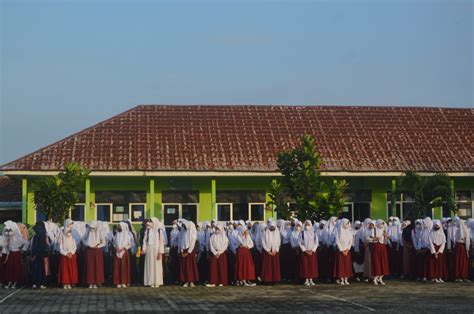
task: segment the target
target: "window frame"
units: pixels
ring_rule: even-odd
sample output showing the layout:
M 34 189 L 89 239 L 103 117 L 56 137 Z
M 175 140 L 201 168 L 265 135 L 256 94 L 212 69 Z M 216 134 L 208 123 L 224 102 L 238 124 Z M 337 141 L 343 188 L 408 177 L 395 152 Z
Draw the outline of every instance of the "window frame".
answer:
M 232 221 L 233 215 L 233 203 L 216 203 L 215 212 L 216 215 L 215 216 L 217 221 L 220 222 L 227 222 L 224 220 L 219 220 L 218 211 L 219 204 L 220 205 L 229 205 L 230 207 L 230 217 L 229 221 Z
M 465 216 L 463 216 L 461 217 L 474 218 L 474 190 L 470 189 L 459 189 L 454 191 L 455 202 L 456 210 L 457 211 L 459 210 L 458 205 L 459 204 L 471 204 L 471 217 Z M 470 196 L 471 200 L 457 200 L 457 192 L 459 191 L 470 191 Z
M 406 193 L 400 192 L 400 201 L 396 200 L 395 205 L 400 205 L 400 217 L 399 217 L 401 221 L 404 221 L 405 217 L 404 216 L 404 212 L 403 207 L 404 209 L 404 204 L 408 204 L 408 203 L 412 204 L 416 202 L 414 201 L 406 201 L 404 195 Z M 386 216 L 388 220 L 389 216 L 390 218 L 389 213 L 391 206 L 391 200 L 388 200 L 386 194 Z M 434 213 L 433 208 L 432 210 L 432 216 Z M 393 212 L 392 215 L 394 214 Z
M 195 205 L 196 207 L 196 220 L 199 221 L 198 216 L 199 218 L 199 203 L 162 203 L 161 218 L 164 224 L 165 208 L 165 206 L 170 205 L 174 206 L 178 206 L 178 219 L 182 219 L 182 206 L 185 205 Z M 165 225 L 165 227 L 172 227 L 172 225 Z
M 111 224 L 113 223 L 113 216 L 112 218 L 113 212 L 113 203 L 95 203 L 95 220 L 98 220 L 97 217 L 98 214 L 97 209 L 98 206 L 107 205 L 109 205 L 109 219 L 108 223 Z
M 266 207 L 265 209 L 266 204 L 262 202 L 250 202 L 252 203 L 248 203 L 248 216 L 250 221 L 255 222 L 261 222 L 265 221 L 265 219 Z M 253 220 L 251 214 L 252 213 L 251 208 L 252 205 L 262 205 L 263 207 L 263 220 Z M 232 211 L 231 212 L 233 215 Z
M 69 218 L 72 219 L 72 211 L 74 206 L 83 206 L 84 208 L 84 218 L 83 222 L 87 221 L 86 220 L 86 214 L 85 210 L 86 206 L 85 205 L 87 204 L 83 203 L 76 203 L 70 208 L 69 209 Z
M 147 204 L 148 203 L 137 203 L 133 202 L 135 203 L 129 203 L 128 209 L 129 211 L 129 218 L 132 224 L 141 224 L 144 219 L 146 218 Z M 142 205 L 144 206 L 143 215 L 143 220 L 141 221 L 134 221 L 132 218 L 132 206 L 135 205 Z

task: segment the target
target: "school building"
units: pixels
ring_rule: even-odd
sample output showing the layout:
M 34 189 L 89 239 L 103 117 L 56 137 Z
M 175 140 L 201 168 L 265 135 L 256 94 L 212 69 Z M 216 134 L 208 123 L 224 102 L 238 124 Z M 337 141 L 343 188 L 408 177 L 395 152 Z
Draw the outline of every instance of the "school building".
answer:
M 32 183 L 36 177 L 57 174 L 67 162 L 77 162 L 92 171 L 81 193 L 80 202 L 71 211 L 72 219 L 88 221 L 96 219 L 115 222 L 129 218 L 139 224 L 144 217 L 156 216 L 168 225 L 175 219 L 207 220 L 216 219 L 223 221 L 241 219 L 262 220 L 275 215 L 267 205 L 270 184 L 280 176 L 276 163 L 277 152 L 298 146 L 304 133 L 313 135 L 323 160 L 322 173 L 327 179 L 344 178 L 350 183 L 344 215 L 352 220 L 369 217 L 385 219 L 392 215 L 404 217 L 412 209 L 413 200 L 409 194 L 397 193 L 395 207 L 391 205 L 391 194 L 396 188 L 396 178 L 408 170 L 414 170 L 425 176 L 444 171 L 451 177 L 451 188 L 456 197 L 459 215 L 466 218 L 473 217 L 474 193 L 474 109 L 415 107 L 296 106 L 250 106 L 140 105 L 0 167 L 4 174 L 21 180 L 22 221 L 31 224 L 44 218 L 34 207 Z M 427 215 L 440 218 L 443 209 L 437 209 Z

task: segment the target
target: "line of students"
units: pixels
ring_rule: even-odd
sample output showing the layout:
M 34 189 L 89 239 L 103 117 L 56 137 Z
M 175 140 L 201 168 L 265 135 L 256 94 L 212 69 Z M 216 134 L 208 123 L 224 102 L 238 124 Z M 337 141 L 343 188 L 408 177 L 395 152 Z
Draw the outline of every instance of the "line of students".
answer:
M 0 283 L 7 288 L 15 288 L 19 282 L 30 282 L 34 288 L 46 288 L 48 283 L 57 282 L 67 289 L 82 283 L 93 289 L 105 284 L 108 277 L 116 288 L 126 288 L 134 283 L 157 288 L 164 284 L 164 276 L 167 283 L 180 283 L 185 287 L 191 287 L 199 283 L 212 287 L 233 284 L 245 286 L 254 286 L 256 281 L 269 284 L 284 282 L 302 283 L 307 286 L 315 285 L 314 279 L 330 281 L 334 280 L 340 285 L 350 285 L 349 279 L 370 281 L 377 285 L 385 285 L 384 276 L 390 275 L 440 283 L 446 280 L 469 282 L 469 259 L 473 259 L 474 220 L 465 221 L 457 217 L 434 221 L 428 217 L 416 220 L 413 225 L 408 221 L 401 222 L 397 217 L 390 217 L 387 224 L 381 219 L 374 221 L 368 218 L 361 222 L 357 221 L 353 224 L 346 218 L 339 219 L 335 217 L 317 222 L 314 227 L 311 221 L 300 222 L 295 217 L 289 221 L 270 219 L 266 222 L 236 221 L 224 224 L 215 221 L 194 223 L 183 219 L 174 222 L 169 241 L 169 257 L 165 259 L 165 249 L 168 245 L 168 237 L 164 225 L 155 217 L 143 222 L 140 232 L 136 235 L 130 221 L 120 222 L 111 231 L 107 222 L 93 221 L 87 224 L 66 219 L 62 228 L 51 222 L 38 222 L 33 228 L 35 236 L 29 242 L 27 228 L 23 224 L 10 221 L 5 222 L 0 242 L 2 253 L 0 257 Z

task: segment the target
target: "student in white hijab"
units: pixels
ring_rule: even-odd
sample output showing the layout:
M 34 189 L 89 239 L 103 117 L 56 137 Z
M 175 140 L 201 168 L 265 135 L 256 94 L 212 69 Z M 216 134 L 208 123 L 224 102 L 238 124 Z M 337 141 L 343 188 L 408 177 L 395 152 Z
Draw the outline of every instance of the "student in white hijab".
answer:
M 93 221 L 89 223 L 83 242 L 86 248 L 85 260 L 86 262 L 86 281 L 90 289 L 95 288 L 95 289 L 100 285 L 104 284 L 104 256 L 102 248 L 104 248 L 106 245 L 105 233 L 101 230 L 98 221 Z
M 169 242 L 170 248 L 169 253 L 169 257 L 167 261 L 167 268 L 169 271 L 169 280 L 174 283 L 177 283 L 179 280 L 179 262 L 180 258 L 179 253 L 179 236 L 180 232 L 178 226 L 178 220 L 174 220 L 172 223 L 172 229 L 171 229 Z M 179 220 L 179 221 L 181 225 L 181 220 Z
M 194 283 L 199 281 L 199 277 L 198 273 L 195 246 L 197 238 L 197 232 L 194 222 L 182 219 L 181 223 L 179 226 L 180 230 L 179 237 L 179 246 L 178 248 L 180 260 L 180 281 L 183 282 L 183 287 L 194 287 Z
M 433 220 L 433 227 L 430 232 L 428 241 L 429 241 L 430 256 L 428 272 L 428 276 L 433 282 L 440 283 L 444 283 L 443 278 L 446 279 L 446 270 L 445 257 L 444 253 L 446 242 L 446 237 L 440 220 Z
M 459 217 L 455 217 L 452 223 L 453 227 L 448 234 L 448 249 L 453 249 L 454 253 L 454 276 L 456 282 L 469 282 L 468 275 L 468 270 L 469 266 L 468 263 L 469 259 L 470 237 L 469 230 L 465 224 L 464 220 L 460 219 Z M 454 249 L 451 247 L 454 243 Z
M 328 282 L 332 280 L 333 276 L 334 261 L 335 255 L 335 241 L 337 218 L 333 216 L 329 218 L 328 222 L 325 224 L 322 238 L 323 242 L 320 239 L 321 244 L 324 244 L 324 249 L 321 250 L 321 256 L 319 266 L 320 264 L 319 274 L 321 279 L 326 279 Z
M 353 229 L 353 234 L 354 242 L 351 251 L 351 256 L 353 265 L 354 273 L 354 277 L 355 277 L 358 282 L 362 279 L 363 273 L 364 256 L 361 252 L 360 247 L 361 242 L 359 236 L 361 234 L 362 230 L 362 222 L 358 220 L 356 220 L 353 224 L 352 231 Z M 356 247 L 357 245 L 357 249 L 356 251 Z M 359 241 L 359 243 L 356 242 Z
M 299 260 L 299 277 L 305 280 L 304 285 L 307 286 L 311 286 L 315 285 L 313 280 L 319 276 L 318 269 L 317 250 L 319 243 L 317 238 L 317 234 L 314 232 L 312 224 L 310 220 L 306 220 L 304 224 L 304 228 L 299 234 L 298 240 L 301 253 Z
M 59 283 L 62 284 L 64 289 L 70 289 L 78 283 L 78 270 L 77 266 L 76 253 L 77 249 L 76 242 L 74 238 L 72 233 L 74 222 L 70 219 L 66 219 L 64 223 L 63 230 L 59 241 L 60 261 L 59 271 L 58 278 Z
M 302 221 L 296 220 L 292 231 L 290 235 L 290 241 L 291 249 L 289 257 L 289 276 L 291 281 L 296 282 L 300 282 L 299 270 L 300 264 L 299 260 L 301 253 L 300 245 L 299 240 L 300 233 L 302 232 L 303 226 Z
M 10 220 L 9 220 L 4 223 L 4 228 L 3 233 L 7 254 L 4 263 L 6 263 L 5 267 L 6 277 L 6 281 L 9 283 L 4 287 L 7 289 L 15 289 L 18 282 L 20 282 L 23 276 L 22 255 L 22 251 L 26 251 L 29 246 L 29 242 L 22 237 L 18 224 Z
M 157 288 L 163 284 L 163 259 L 165 251 L 165 232 L 163 224 L 155 217 L 152 217 L 150 221 L 147 222 L 143 241 L 142 254 L 145 254 L 144 275 L 144 285 L 153 288 Z
M 412 239 L 414 246 L 416 254 L 415 255 L 415 268 L 417 279 L 417 281 L 426 280 L 424 270 L 424 253 L 426 252 L 426 248 L 423 248 L 422 244 L 423 234 L 423 220 L 418 218 L 415 222 L 415 226 L 412 231 Z
M 254 254 L 253 256 L 256 270 L 256 275 L 258 280 L 261 281 L 262 272 L 263 260 L 263 248 L 262 241 L 264 233 L 266 229 L 267 225 L 264 221 L 259 223 L 255 223 L 253 227 L 255 227 L 255 238 L 254 240 L 255 250 L 253 250 Z
M 114 260 L 113 277 L 113 281 L 114 285 L 118 288 L 126 288 L 131 283 L 130 264 L 130 259 L 129 250 L 132 245 L 132 238 L 131 234 L 128 229 L 128 224 L 124 222 L 120 222 L 117 226 L 117 231 L 113 238 L 113 245 L 115 253 Z
M 267 221 L 267 227 L 264 232 L 262 236 L 263 257 L 262 260 L 262 281 L 267 283 L 271 283 L 280 282 L 281 280 L 279 253 L 281 241 L 280 234 L 275 222 L 272 218 Z
M 400 219 L 397 217 L 390 217 L 388 223 L 387 229 L 388 243 L 387 249 L 389 254 L 389 264 L 392 275 L 397 275 L 401 274 L 401 267 L 400 258 L 401 254 L 400 253 L 401 249 L 400 240 L 401 230 Z
M 293 222 L 287 221 L 283 221 L 283 222 L 280 228 L 281 241 L 280 256 L 280 263 L 282 274 L 282 280 L 287 281 L 287 282 L 293 280 L 294 278 L 293 270 L 291 269 L 292 263 L 291 265 L 291 260 L 292 256 L 290 240 L 292 229 L 292 225 L 296 222 L 292 221 Z
M 238 285 L 251 286 L 256 286 L 253 282 L 256 278 L 255 273 L 255 268 L 251 252 L 250 250 L 253 248 L 254 244 L 248 229 L 244 225 L 239 231 L 237 238 L 238 242 L 237 255 L 236 254 L 235 277 Z
M 367 232 L 367 242 L 370 243 L 371 265 L 371 274 L 374 279 L 373 281 L 375 285 L 380 284 L 385 285 L 383 278 L 385 275 L 389 275 L 388 254 L 385 245 L 387 241 L 387 236 L 385 228 L 385 222 L 379 218 L 375 223 L 375 227 Z
M 228 276 L 227 253 L 227 249 L 229 245 L 229 240 L 225 232 L 222 224 L 216 224 L 216 231 L 212 235 L 210 239 L 210 251 L 211 255 L 209 261 L 209 282 L 206 286 L 208 287 L 223 286 L 228 284 Z
M 338 251 L 336 252 L 334 270 L 333 276 L 339 279 L 339 283 L 342 285 L 349 285 L 348 279 L 353 276 L 352 265 L 351 248 L 353 244 L 354 238 L 352 230 L 350 221 L 344 217 L 338 225 L 336 233 L 336 243 Z

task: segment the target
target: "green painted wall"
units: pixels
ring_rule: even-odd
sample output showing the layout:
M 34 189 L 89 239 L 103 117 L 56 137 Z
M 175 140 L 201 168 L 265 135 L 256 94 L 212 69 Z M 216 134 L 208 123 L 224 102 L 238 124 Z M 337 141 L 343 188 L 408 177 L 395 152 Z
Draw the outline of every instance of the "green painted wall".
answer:
M 160 177 L 92 177 L 86 184 L 86 222 L 95 219 L 95 192 L 102 190 L 141 190 L 147 192 L 147 206 L 146 217 L 155 216 L 162 220 L 162 191 L 173 189 L 190 189 L 199 191 L 199 197 L 198 220 L 210 220 L 216 217 L 215 206 L 215 192 L 223 190 L 265 190 L 267 203 L 269 199 L 268 191 L 272 177 L 196 177 L 192 178 Z M 372 191 L 371 214 L 373 218 L 387 219 L 386 192 L 392 190 L 392 177 L 353 177 L 345 179 L 349 182 L 349 189 L 363 189 Z M 34 208 L 34 194 L 32 189 L 33 179 L 25 177 L 23 181 L 22 194 L 27 203 L 24 207 L 25 212 L 23 216 L 28 224 L 34 224 L 36 220 L 36 212 Z M 474 177 L 458 177 L 453 179 L 455 190 L 466 189 L 474 190 Z M 272 216 L 272 211 L 266 208 L 265 218 Z M 440 218 L 441 210 L 435 209 L 435 218 Z M 329 176 L 327 180 L 333 180 Z

